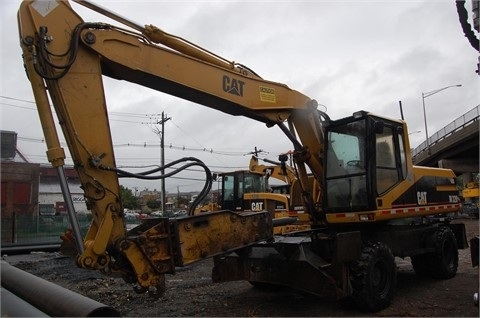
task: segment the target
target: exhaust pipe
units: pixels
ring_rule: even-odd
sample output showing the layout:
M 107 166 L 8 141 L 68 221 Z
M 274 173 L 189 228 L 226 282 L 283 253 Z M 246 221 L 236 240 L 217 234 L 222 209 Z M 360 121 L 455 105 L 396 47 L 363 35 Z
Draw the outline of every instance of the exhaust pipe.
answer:
M 1 260 L 2 311 L 1 316 L 16 316 L 20 317 L 28 314 L 20 311 L 12 312 L 15 308 L 11 306 L 4 307 L 3 289 L 6 289 L 9 293 L 5 293 L 8 297 L 10 293 L 20 298 L 16 301 L 25 301 L 40 312 L 49 316 L 58 317 L 120 317 L 120 313 L 111 307 L 47 281 L 17 268 Z M 8 309 L 10 312 L 3 312 Z M 34 308 L 30 308 L 33 313 Z

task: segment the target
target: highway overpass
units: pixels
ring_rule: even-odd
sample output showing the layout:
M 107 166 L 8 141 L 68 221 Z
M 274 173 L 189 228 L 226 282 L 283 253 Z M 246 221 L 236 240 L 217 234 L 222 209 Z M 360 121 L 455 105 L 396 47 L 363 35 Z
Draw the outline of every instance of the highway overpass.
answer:
M 412 155 L 413 163 L 417 165 L 448 168 L 453 170 L 458 175 L 475 173 L 479 173 L 479 125 L 480 105 L 478 105 L 459 117 L 428 138 L 428 144 L 426 140 L 416 148 L 412 150 Z M 472 180 L 463 180 L 466 182 Z

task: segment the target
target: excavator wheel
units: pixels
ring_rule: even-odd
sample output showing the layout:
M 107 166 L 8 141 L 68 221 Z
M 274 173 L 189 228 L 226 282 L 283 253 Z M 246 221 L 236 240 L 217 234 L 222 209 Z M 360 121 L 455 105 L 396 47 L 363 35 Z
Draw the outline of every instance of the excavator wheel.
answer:
M 433 239 L 435 250 L 433 253 L 424 254 L 413 256 L 411 257 L 412 265 L 416 273 L 419 275 L 436 278 L 445 279 L 449 279 L 456 275 L 458 264 L 458 245 L 453 231 L 448 226 L 441 226 L 433 233 Z
M 435 236 L 436 239 L 435 244 L 435 251 L 432 258 L 432 265 L 431 270 L 433 277 L 437 278 L 446 279 L 451 278 L 456 275 L 457 270 L 458 266 L 458 248 L 456 239 L 454 233 L 449 227 L 443 226 L 436 231 Z
M 362 310 L 373 312 L 381 310 L 389 306 L 394 296 L 396 284 L 396 268 L 395 259 L 389 247 L 381 242 L 367 242 L 363 244 L 361 258 L 350 265 L 350 279 L 353 290 L 351 298 L 356 306 Z
M 452 278 L 457 273 L 458 263 L 458 253 L 457 240 L 455 239 L 455 235 L 449 227 L 441 226 L 435 233 L 435 252 L 433 253 L 430 261 L 431 265 L 430 269 L 433 277 L 444 279 Z

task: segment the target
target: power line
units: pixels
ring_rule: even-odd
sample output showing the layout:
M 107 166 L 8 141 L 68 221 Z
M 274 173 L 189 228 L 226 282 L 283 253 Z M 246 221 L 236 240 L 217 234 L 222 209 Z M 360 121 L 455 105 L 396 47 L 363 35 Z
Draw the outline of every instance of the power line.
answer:
M 7 106 L 9 106 L 17 108 L 32 110 L 34 110 L 36 109 L 32 107 L 22 106 L 16 105 L 0 102 L 0 104 Z
M 202 148 L 197 148 L 193 147 L 174 145 L 170 143 L 167 147 L 171 149 L 178 150 L 200 152 L 229 156 L 243 156 L 247 153 L 243 151 L 229 151 L 215 150 L 212 148 L 208 148 L 203 145 L 193 137 L 188 134 L 178 125 L 172 121 L 175 127 L 176 127 L 186 135 L 197 143 Z M 157 117 L 162 114 L 144 114 L 121 112 L 108 112 L 109 115 L 124 117 L 133 117 L 141 119 L 145 119 L 145 117 L 156 120 L 155 124 L 160 124 Z M 159 144 L 148 144 L 145 141 L 143 144 L 135 143 L 126 143 L 114 145 L 114 147 L 120 148 L 121 147 L 142 147 L 146 148 L 151 147 L 159 147 Z M 19 140 L 34 142 L 44 143 L 45 139 L 38 139 L 26 137 L 18 137 Z M 1 98 L 34 104 L 36 102 L 22 99 L 3 96 L 0 96 Z M 114 119 L 110 119 L 111 121 L 120 122 L 140 124 L 153 124 L 151 123 Z M 9 104 L 0 102 L 0 104 L 24 109 L 35 110 L 37 108 Z M 171 121 L 171 118 L 166 119 Z
M 138 124 L 142 124 L 142 122 L 138 121 L 134 121 L 115 119 L 110 118 L 113 116 L 126 117 L 130 118 L 134 117 L 135 118 L 144 119 L 145 114 L 144 116 L 138 114 L 130 113 L 112 112 L 108 112 L 110 121 L 120 122 L 133 123 Z M 17 108 L 30 110 L 34 111 L 38 110 L 34 107 L 23 106 L 0 102 L 1 105 L 3 105 Z
M 108 112 L 109 115 L 112 116 L 127 117 L 132 118 L 132 117 L 144 119 L 146 116 L 150 116 L 147 114 L 132 113 L 126 112 Z M 15 98 L 4 96 L 0 96 L 0 98 L 2 98 L 15 101 L 23 102 L 33 104 L 37 104 L 33 101 L 25 100 L 23 99 Z M 1 102 L 0 103 L 0 104 L 13 107 L 32 110 L 36 110 L 36 108 L 34 107 L 30 107 L 17 105 Z M 139 122 L 133 122 L 136 123 L 141 123 Z M 118 121 L 120 120 L 115 120 Z
M 250 154 L 252 152 L 246 151 L 230 151 L 212 148 L 208 148 L 201 144 L 200 142 L 190 135 L 176 123 L 172 121 L 173 125 L 182 132 L 197 143 L 201 147 L 194 147 L 183 145 L 176 145 L 171 143 L 167 145 L 162 145 L 165 147 L 174 150 L 207 153 L 214 155 L 227 156 L 245 156 Z M 145 114 L 122 112 L 108 112 L 109 116 L 127 117 L 137 119 L 144 119 L 147 117 L 151 120 L 162 114 Z M 157 143 L 147 142 L 140 143 L 136 142 L 137 143 L 121 143 L 112 145 L 116 148 L 133 147 L 138 148 L 157 148 L 162 146 Z M 41 138 L 26 136 L 18 136 L 17 139 L 26 142 L 45 143 L 45 139 Z M 31 104 L 37 104 L 33 101 L 0 95 L 0 98 L 19 102 L 23 102 Z M 36 111 L 36 107 L 23 106 L 0 102 L 0 104 L 8 106 Z M 109 118 L 113 121 L 140 124 L 145 124 L 145 122 L 114 119 Z M 134 159 L 116 157 L 120 160 L 136 160 Z M 33 157 L 43 157 L 43 155 L 30 155 Z M 61 146 L 66 146 L 66 142 L 61 142 Z M 160 124 L 157 117 L 156 124 Z M 144 157 L 138 160 L 149 159 Z M 216 166 L 223 168 L 230 168 L 228 167 Z M 167 118 L 166 120 L 171 120 L 171 118 Z M 150 158 L 154 160 L 158 158 Z M 216 157 L 217 161 L 220 158 Z
M 212 148 L 206 149 L 208 148 L 197 148 L 193 147 L 173 145 L 171 143 L 165 147 L 167 148 L 176 150 L 187 151 L 201 152 L 220 155 L 231 156 L 245 156 L 251 153 L 247 151 L 227 151 L 215 150 Z M 114 144 L 113 147 L 116 148 L 132 147 L 143 148 L 158 148 L 159 144 L 143 142 L 145 143 L 130 143 Z
M 26 100 L 15 98 L 5 96 L 1 95 L 0 96 L 2 98 L 12 100 L 24 102 L 35 104 L 36 104 L 36 103 L 32 101 Z
M 206 148 L 197 140 L 193 137 L 192 136 L 188 136 L 190 135 L 178 125 L 172 120 L 173 125 L 176 127 L 182 132 L 190 138 L 194 140 L 198 145 L 204 149 Z
M 200 152 L 228 156 L 244 156 L 249 154 L 252 152 L 246 151 L 226 151 L 203 148 L 198 148 L 186 146 L 182 146 L 171 144 L 165 146 L 170 149 L 176 150 L 187 151 Z M 114 144 L 113 147 L 116 148 L 123 148 L 127 147 L 140 148 L 158 148 L 161 146 L 157 143 L 150 143 L 145 142 L 141 143 L 128 143 Z M 39 138 L 22 136 L 18 136 L 17 139 L 22 141 L 40 143 L 45 143 L 45 140 L 43 138 Z M 61 141 L 61 145 L 66 146 L 66 143 L 62 142 Z

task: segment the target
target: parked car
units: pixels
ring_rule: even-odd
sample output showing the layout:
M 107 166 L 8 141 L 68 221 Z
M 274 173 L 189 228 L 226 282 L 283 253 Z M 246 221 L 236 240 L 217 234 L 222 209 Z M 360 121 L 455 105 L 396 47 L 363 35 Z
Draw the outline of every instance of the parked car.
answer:
M 157 217 L 162 217 L 163 215 L 163 211 L 155 211 L 151 213 L 150 216 Z
M 145 213 L 141 213 L 137 215 L 137 218 L 140 219 L 144 219 L 149 217 L 149 214 Z
M 469 203 L 464 203 L 462 209 L 462 213 L 466 214 L 471 217 L 474 218 L 478 219 L 479 217 L 479 206 L 476 204 L 472 202 L 467 202 Z
M 188 214 L 187 210 L 177 210 L 179 211 L 175 211 L 174 214 L 175 217 L 183 216 Z
M 125 219 L 127 222 L 130 221 L 135 221 L 138 217 L 138 213 L 131 211 L 127 210 L 126 212 L 125 210 Z

